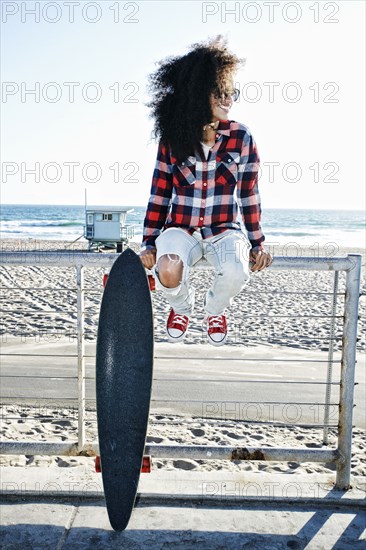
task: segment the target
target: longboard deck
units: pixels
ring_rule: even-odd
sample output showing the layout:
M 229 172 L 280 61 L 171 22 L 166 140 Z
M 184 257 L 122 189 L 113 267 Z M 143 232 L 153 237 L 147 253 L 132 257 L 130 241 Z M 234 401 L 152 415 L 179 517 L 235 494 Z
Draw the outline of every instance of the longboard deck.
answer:
M 122 530 L 126 528 L 132 512 L 136 496 L 145 444 L 150 404 L 153 368 L 153 314 L 149 286 L 145 270 L 139 257 L 130 249 L 126 249 L 118 258 L 113 265 L 106 284 L 101 305 L 98 329 L 96 359 L 96 402 L 100 457 L 104 490 L 109 519 L 114 530 Z

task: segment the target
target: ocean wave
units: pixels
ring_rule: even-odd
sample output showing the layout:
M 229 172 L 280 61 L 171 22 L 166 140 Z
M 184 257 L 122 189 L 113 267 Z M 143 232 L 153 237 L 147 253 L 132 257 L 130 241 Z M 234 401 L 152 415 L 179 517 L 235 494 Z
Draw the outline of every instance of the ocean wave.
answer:
M 83 222 L 73 221 L 67 221 L 63 222 L 57 221 L 53 222 L 50 220 L 43 220 L 31 221 L 25 220 L 21 221 L 7 220 L 2 220 L 2 226 L 26 228 L 28 227 L 33 228 L 41 227 L 39 228 L 47 227 L 51 227 L 55 228 L 60 227 L 78 227 L 82 228 L 84 224 Z
M 41 221 L 36 223 L 24 224 L 25 225 L 31 227 L 83 227 L 84 223 L 82 222 L 74 222 L 70 221 L 66 222 L 61 222 Z
M 276 231 L 269 230 L 265 233 L 269 236 L 276 236 L 295 237 L 309 237 L 320 236 L 324 235 L 321 233 L 307 232 L 293 231 L 289 229 L 290 230 Z

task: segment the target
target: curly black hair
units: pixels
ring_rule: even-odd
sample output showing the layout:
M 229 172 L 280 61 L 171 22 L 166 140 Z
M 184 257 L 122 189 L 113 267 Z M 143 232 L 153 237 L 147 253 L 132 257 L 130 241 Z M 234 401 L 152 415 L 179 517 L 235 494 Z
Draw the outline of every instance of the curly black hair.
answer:
M 221 35 L 217 36 L 202 42 L 191 44 L 189 53 L 182 56 L 170 56 L 159 62 L 159 68 L 148 76 L 149 82 L 148 88 L 153 97 L 151 101 L 145 105 L 151 109 L 149 117 L 155 119 L 153 134 L 155 138 L 160 138 L 164 145 L 169 146 L 177 161 L 181 162 L 198 150 L 199 154 L 204 158 L 201 142 L 202 138 L 203 126 L 213 121 L 213 115 L 210 103 L 210 94 L 214 93 L 220 96 L 227 87 L 227 81 L 232 75 L 246 60 L 238 57 L 227 49 L 227 39 Z

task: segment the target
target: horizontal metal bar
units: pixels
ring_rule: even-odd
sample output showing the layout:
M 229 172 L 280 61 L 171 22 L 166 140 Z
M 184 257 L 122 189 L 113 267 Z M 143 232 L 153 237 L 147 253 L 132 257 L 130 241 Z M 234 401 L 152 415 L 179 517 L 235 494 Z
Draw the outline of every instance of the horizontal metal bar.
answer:
M 70 355 L 60 354 L 32 354 L 6 353 L 0 353 L 0 356 L 25 357 L 48 357 L 46 358 L 53 357 L 69 357 L 73 358 L 77 357 L 77 354 Z M 84 356 L 87 357 L 96 357 L 94 356 Z
M 245 314 L 245 318 L 264 318 L 268 319 L 275 318 L 292 318 L 305 319 L 309 318 L 314 319 L 323 318 L 330 319 L 334 319 L 338 318 L 343 319 L 343 315 L 295 315 L 297 314 L 292 315 L 272 314 L 259 315 Z
M 286 380 L 276 380 L 270 379 L 266 380 L 236 379 L 229 380 L 219 379 L 204 379 L 206 378 L 198 379 L 183 379 L 179 378 L 175 379 L 153 378 L 154 382 L 160 381 L 161 382 L 176 382 L 219 383 L 222 385 L 234 383 L 240 383 L 244 384 L 251 383 L 277 384 L 308 385 L 323 385 L 340 386 L 340 382 L 333 382 L 329 384 L 326 382 L 317 382 Z M 15 379 L 30 380 L 35 379 L 50 380 L 77 380 L 77 376 L 62 376 L 54 375 L 50 376 L 34 375 L 6 375 L 2 374 L 1 379 Z M 95 380 L 95 376 L 84 376 L 83 380 Z M 1 396 L 5 398 L 7 396 Z
M 81 454 L 84 456 L 93 456 L 99 452 L 97 445 L 85 445 L 80 453 L 78 450 L 78 445 L 77 441 L 73 443 L 69 442 L 50 442 L 36 441 L 32 442 L 16 441 L 2 441 L 0 444 L 0 454 L 9 455 L 9 454 L 22 455 L 35 455 L 37 454 L 49 456 L 54 455 L 61 455 L 74 456 Z
M 261 361 L 264 363 L 279 363 L 277 362 L 286 363 L 324 363 L 328 364 L 328 361 L 320 359 L 268 359 L 257 357 L 252 358 L 244 357 L 225 357 L 225 361 L 254 361 L 256 362 Z M 189 357 L 185 355 L 156 355 L 153 359 L 179 359 L 185 361 L 195 359 L 202 361 L 224 361 L 223 357 Z M 341 361 L 332 360 L 332 363 L 340 363 Z
M 258 363 L 259 361 L 264 362 L 293 362 L 306 363 L 304 362 L 313 363 L 324 363 L 328 364 L 328 361 L 324 360 L 298 359 L 278 359 L 256 358 L 235 358 L 229 357 L 225 358 L 225 362 L 229 361 L 233 361 L 252 362 Z M 192 360 L 202 360 L 211 361 L 217 360 L 221 361 L 224 359 L 221 357 L 208 357 L 200 356 L 202 357 L 172 356 L 154 356 L 154 359 L 164 359 L 175 360 L 179 359 L 182 360 L 187 361 L 187 359 Z M 14 353 L 10 354 L 4 353 L 0 353 L 0 356 L 39 357 L 77 357 L 76 353 L 73 355 L 57 354 L 22 354 Z M 84 355 L 85 358 L 95 358 L 95 355 Z M 333 360 L 332 363 L 334 364 L 342 362 L 339 360 Z
M 180 458 L 230 460 L 259 461 L 291 461 L 314 462 L 336 462 L 340 460 L 340 456 L 337 450 L 322 449 L 284 448 L 262 447 L 263 448 L 246 447 L 206 446 L 191 445 L 193 446 L 182 446 L 178 445 L 174 446 L 158 445 L 145 445 L 145 453 L 150 455 L 154 458 Z
M 209 417 L 204 417 L 204 424 L 211 424 L 215 425 L 221 421 L 225 422 L 229 420 L 229 422 L 236 422 L 246 426 L 247 424 L 254 425 L 268 425 L 266 426 L 285 428 L 290 427 L 301 428 L 299 427 L 308 428 L 314 428 L 318 429 L 323 428 L 323 424 L 306 424 L 285 423 L 277 421 L 254 420 L 244 419 L 239 421 L 235 419 L 231 419 L 216 417 L 211 418 Z M 148 425 L 160 425 L 158 424 L 166 425 L 166 421 L 157 421 L 151 420 Z M 173 421 L 175 420 L 169 420 L 169 425 L 177 425 L 182 426 L 182 420 Z M 201 425 L 203 421 L 186 421 L 185 425 L 195 424 L 193 425 Z M 337 429 L 339 425 L 335 424 L 330 424 L 329 428 Z
M 145 453 L 151 455 L 152 458 L 183 458 L 217 460 L 270 461 L 333 462 L 341 462 L 341 457 L 337 450 L 322 449 L 284 448 L 261 447 L 263 448 L 247 447 L 205 446 L 193 445 L 189 446 L 171 445 L 145 445 Z M 39 454 L 44 455 L 92 456 L 99 453 L 99 445 L 95 442 L 85 445 L 79 452 L 77 443 L 55 442 L 19 442 L 0 442 L 0 454 L 8 455 L 8 454 L 31 455 Z
M 309 406 L 314 405 L 321 406 L 325 406 L 325 403 L 313 402 L 289 402 L 267 401 L 235 401 L 223 399 L 208 400 L 183 399 L 179 400 L 173 399 L 166 399 L 152 398 L 150 403 L 171 403 L 175 404 L 180 403 L 191 403 L 208 404 L 217 403 L 234 404 L 257 405 L 261 404 L 266 405 L 295 405 L 300 406 L 304 405 Z M 77 399 L 77 396 L 73 397 L 39 396 L 5 395 L 1 395 L 0 399 L 21 399 L 38 400 L 42 399 L 60 401 L 66 401 L 68 400 L 73 401 Z M 331 406 L 338 406 L 338 403 L 330 403 Z
M 289 340 L 293 341 L 295 337 L 298 340 L 307 340 L 311 337 L 316 341 L 323 341 L 330 342 L 331 340 L 336 341 L 342 341 L 342 335 L 333 338 L 325 337 L 320 337 L 312 335 L 289 335 L 281 334 L 281 340 Z M 275 335 L 267 336 L 251 336 L 244 335 L 240 338 L 244 341 L 271 341 L 276 340 L 280 337 Z M 265 330 L 265 324 L 263 329 Z
M 256 358 L 242 358 L 240 357 L 236 358 L 230 357 L 225 358 L 225 362 L 229 361 L 233 361 L 254 362 L 258 363 L 259 361 L 264 362 L 295 362 L 306 363 L 304 362 L 313 363 L 324 363 L 328 364 L 327 360 L 298 359 L 278 359 Z M 216 357 L 194 356 L 195 357 L 187 356 L 165 356 L 159 355 L 154 357 L 154 359 L 163 359 L 176 360 L 178 359 L 186 361 L 187 359 L 192 360 L 192 359 L 199 360 L 216 360 L 221 361 L 224 359 L 221 357 Z M 341 363 L 341 360 L 333 360 L 332 363 Z
M 329 363 L 325 360 L 318 360 L 296 359 L 275 359 L 257 358 L 253 359 L 247 358 L 234 358 L 230 357 L 225 359 L 225 361 L 231 361 L 254 362 L 258 363 L 258 361 L 267 362 L 298 362 L 302 363 L 306 362 L 313 363 Z M 29 357 L 77 357 L 77 355 L 51 354 L 32 354 L 4 353 L 0 353 L 0 356 Z M 197 357 L 175 356 L 154 356 L 154 359 L 170 359 L 178 360 L 176 359 L 185 360 L 218 360 L 222 362 L 223 358 L 215 357 Z M 84 355 L 85 358 L 95 358 L 95 355 Z M 334 360 L 333 363 L 340 363 L 341 361 Z
M 276 402 L 268 401 L 253 401 L 255 402 L 247 401 L 243 401 L 221 400 L 217 399 L 208 401 L 202 400 L 192 400 L 160 399 L 151 399 L 151 403 L 155 402 L 160 403 L 197 403 L 204 404 L 209 403 L 210 405 L 213 401 L 216 403 L 240 404 L 244 404 L 248 405 L 252 404 L 256 405 L 261 404 L 266 404 L 273 405 L 271 404 L 282 405 L 312 405 L 325 406 L 325 403 L 311 402 L 282 402 L 274 401 Z M 329 405 L 334 406 L 338 406 L 338 403 L 329 403 Z
M 31 380 L 34 378 L 39 378 L 43 380 L 76 380 L 79 378 L 76 376 L 42 376 L 38 374 L 34 374 L 23 376 L 22 376 L 18 374 L 3 374 L 2 373 L 1 378 L 20 378 L 23 380 Z M 95 380 L 95 377 L 89 377 L 93 380 Z
M 74 397 L 61 397 L 51 396 L 47 397 L 43 396 L 42 397 L 38 396 L 22 396 L 16 395 L 6 396 L 2 395 L 1 394 L 0 399 L 20 399 L 39 400 L 44 399 L 50 401 L 50 400 L 59 401 L 66 401 L 71 400 L 69 401 L 74 401 L 78 399 L 77 395 Z
M 260 383 L 283 384 L 290 384 L 313 385 L 327 385 L 327 382 L 319 382 L 287 380 L 271 379 L 265 380 L 261 379 L 257 380 L 249 379 L 210 379 L 204 378 L 200 379 L 194 378 L 153 378 L 153 381 L 186 382 L 219 382 L 224 384 L 231 383 Z M 332 382 L 331 385 L 335 385 L 339 386 L 341 382 Z M 23 379 L 28 377 L 22 377 Z
M 117 258 L 118 254 L 101 254 L 86 252 L 59 251 L 57 252 L 0 252 L 0 264 L 9 265 L 55 266 L 90 267 L 111 267 Z M 353 263 L 348 257 L 333 257 L 335 258 L 323 257 L 316 258 L 310 257 L 281 257 L 279 256 L 274 258 L 273 263 L 266 269 L 283 270 L 301 270 L 346 271 L 353 267 Z M 206 260 L 201 260 L 193 266 L 193 269 L 214 269 Z

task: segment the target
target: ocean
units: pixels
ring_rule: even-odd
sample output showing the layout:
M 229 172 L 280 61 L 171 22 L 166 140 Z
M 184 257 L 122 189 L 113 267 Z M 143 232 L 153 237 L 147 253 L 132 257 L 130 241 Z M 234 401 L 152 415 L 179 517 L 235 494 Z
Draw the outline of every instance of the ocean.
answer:
M 263 209 L 262 218 L 262 227 L 266 237 L 266 243 L 291 246 L 322 246 L 333 243 L 339 247 L 365 248 L 365 213 L 361 210 L 316 210 L 294 209 L 269 209 Z M 73 241 L 84 234 L 85 219 L 84 206 L 38 205 L 1 205 L 1 223 L 0 234 L 1 238 L 26 239 L 41 239 Z M 127 217 L 127 224 L 134 225 L 135 236 L 132 240 L 136 242 L 141 242 L 143 226 L 146 208 L 139 206 L 122 206 L 121 208 L 134 209 Z

